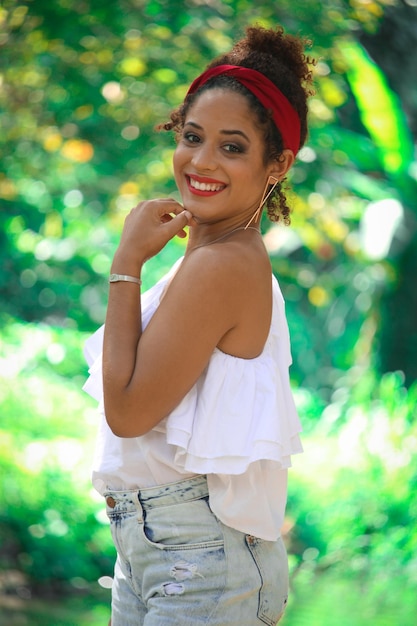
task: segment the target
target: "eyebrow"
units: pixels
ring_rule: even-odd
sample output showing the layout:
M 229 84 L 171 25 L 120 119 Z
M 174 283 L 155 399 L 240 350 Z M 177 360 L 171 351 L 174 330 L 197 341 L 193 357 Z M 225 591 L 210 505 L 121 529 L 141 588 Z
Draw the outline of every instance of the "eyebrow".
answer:
M 236 129 L 222 129 L 219 133 L 226 135 L 237 135 L 241 136 L 249 143 L 250 143 L 250 139 L 249 138 L 243 131 Z M 200 130 L 204 130 L 203 127 L 196 123 L 191 121 L 187 121 L 184 125 L 184 127 L 188 125 Z

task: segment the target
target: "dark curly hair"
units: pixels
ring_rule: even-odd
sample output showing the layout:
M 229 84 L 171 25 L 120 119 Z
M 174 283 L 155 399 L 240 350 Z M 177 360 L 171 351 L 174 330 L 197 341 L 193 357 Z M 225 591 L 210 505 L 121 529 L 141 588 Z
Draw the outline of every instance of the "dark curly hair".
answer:
M 307 98 L 314 93 L 312 86 L 312 72 L 309 65 L 314 65 L 315 61 L 305 55 L 304 49 L 312 44 L 309 40 L 284 33 L 284 28 L 268 29 L 255 26 L 246 28 L 246 36 L 237 42 L 229 53 L 219 56 L 207 66 L 207 69 L 224 64 L 243 66 L 259 71 L 272 81 L 287 98 L 299 116 L 301 125 L 300 134 L 300 149 L 307 139 Z M 182 131 L 188 110 L 198 96 L 206 90 L 221 87 L 243 94 L 248 100 L 251 108 L 257 116 L 259 124 L 264 133 L 265 145 L 264 162 L 268 163 L 275 159 L 280 160 L 284 147 L 282 137 L 272 118 L 271 112 L 266 109 L 254 95 L 235 78 L 229 75 L 219 75 L 209 80 L 196 92 L 186 97 L 183 103 L 171 113 L 169 122 L 159 125 L 158 129 L 173 130 L 179 135 Z M 290 211 L 281 181 L 266 202 L 268 217 L 276 223 L 282 219 L 288 225 Z

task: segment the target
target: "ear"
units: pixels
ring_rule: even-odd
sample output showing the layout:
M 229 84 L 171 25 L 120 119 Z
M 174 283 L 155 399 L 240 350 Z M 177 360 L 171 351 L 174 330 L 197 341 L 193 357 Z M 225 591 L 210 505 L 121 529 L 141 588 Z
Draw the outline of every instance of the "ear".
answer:
M 271 162 L 269 166 L 268 174 L 273 176 L 280 181 L 284 178 L 292 166 L 295 160 L 294 153 L 289 149 L 284 149 L 282 153 L 279 158 Z

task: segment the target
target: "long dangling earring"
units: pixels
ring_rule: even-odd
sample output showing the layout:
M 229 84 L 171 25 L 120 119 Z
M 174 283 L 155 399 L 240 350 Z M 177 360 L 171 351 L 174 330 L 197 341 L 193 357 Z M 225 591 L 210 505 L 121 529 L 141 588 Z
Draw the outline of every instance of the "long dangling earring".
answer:
M 271 175 L 269 176 L 265 186 L 261 200 L 259 205 L 257 209 L 252 217 L 245 227 L 246 230 L 252 222 L 257 219 L 263 206 L 269 197 L 272 193 L 279 181 L 279 179 Z

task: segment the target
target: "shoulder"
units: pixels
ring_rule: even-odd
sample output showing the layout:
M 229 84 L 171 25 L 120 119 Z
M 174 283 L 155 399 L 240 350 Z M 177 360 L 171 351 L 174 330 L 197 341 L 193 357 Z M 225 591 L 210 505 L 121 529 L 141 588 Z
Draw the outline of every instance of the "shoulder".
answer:
M 171 285 L 171 293 L 181 300 L 185 304 L 197 310 L 203 308 L 210 310 L 212 315 L 226 317 L 235 322 L 239 310 L 244 304 L 244 291 L 248 284 L 245 280 L 245 264 L 238 250 L 233 250 L 234 246 L 220 246 L 214 245 L 203 247 L 193 250 L 183 258 L 183 262 Z
M 205 356 L 211 355 L 215 345 L 227 353 L 244 358 L 253 358 L 261 353 L 270 327 L 272 308 L 272 291 L 271 268 L 268 256 L 261 245 L 248 247 L 238 242 L 230 242 L 226 245 L 214 244 L 192 250 L 184 256 L 181 265 L 169 285 L 162 301 L 152 321 L 154 327 L 158 326 L 158 338 L 165 337 L 164 342 L 173 340 L 165 336 L 165 329 L 175 324 L 177 339 L 182 338 L 181 346 L 190 345 L 206 346 Z
M 172 286 L 184 304 L 186 303 L 193 307 L 204 307 L 213 315 L 229 320 L 230 328 L 239 326 L 243 331 L 253 335 L 253 325 L 258 326 L 257 321 L 263 320 L 264 334 L 269 326 L 272 303 L 272 271 L 270 261 L 261 239 L 259 245 L 249 246 L 242 245 L 241 242 L 231 242 L 226 245 L 216 244 L 196 249 L 186 256 Z
M 228 289 L 232 285 L 247 286 L 256 283 L 265 276 L 270 281 L 271 268 L 268 256 L 263 246 L 246 246 L 237 241 L 226 244 L 214 244 L 195 249 L 185 256 L 181 268 L 179 275 L 199 284 L 203 284 L 207 287 L 224 288 Z

